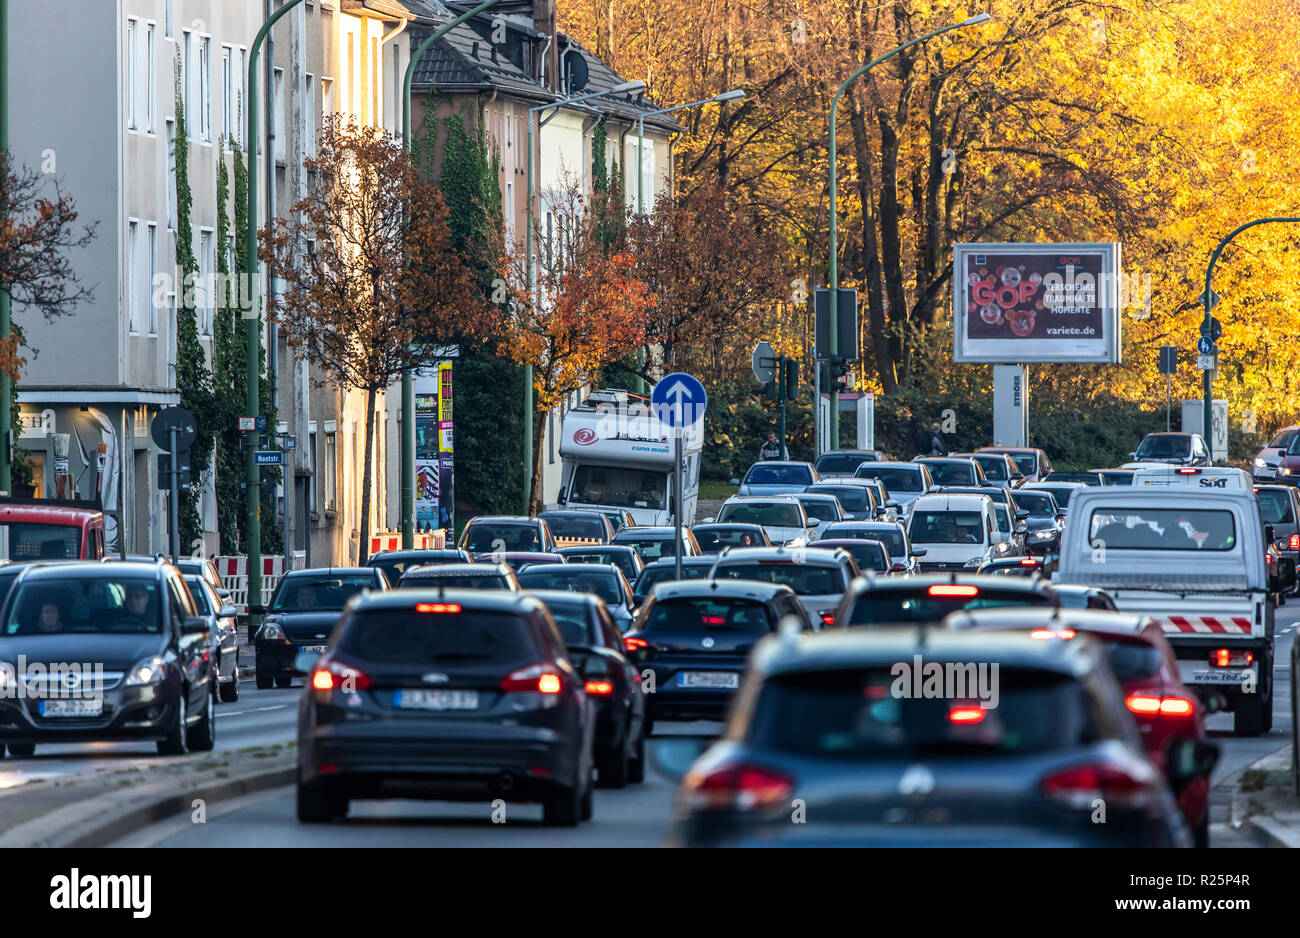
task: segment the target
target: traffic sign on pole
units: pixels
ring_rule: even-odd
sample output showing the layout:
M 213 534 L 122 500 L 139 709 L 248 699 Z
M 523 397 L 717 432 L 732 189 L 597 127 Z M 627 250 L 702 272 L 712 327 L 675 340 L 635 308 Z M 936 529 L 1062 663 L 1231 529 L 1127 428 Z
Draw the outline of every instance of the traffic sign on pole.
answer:
M 282 465 L 285 463 L 284 452 L 280 451 L 255 451 L 255 464 L 259 466 L 271 466 Z
M 1202 336 L 1208 336 L 1212 343 L 1216 343 L 1222 335 L 1222 323 L 1216 318 L 1211 316 L 1207 321 L 1202 321 L 1200 328 L 1200 332 Z
M 172 452 L 173 442 L 170 431 L 176 429 L 175 445 L 181 451 L 189 450 L 197 436 L 197 425 L 193 414 L 181 407 L 167 407 L 160 410 L 151 423 L 150 434 L 153 441 L 163 452 Z
M 252 432 L 256 430 L 257 424 L 257 418 L 253 416 L 240 416 L 238 419 L 238 432 Z
M 1197 350 L 1200 355 L 1212 355 L 1215 347 L 1212 339 L 1207 335 L 1202 335 L 1198 341 L 1197 346 Z
M 767 384 L 773 380 L 775 363 L 775 352 L 768 341 L 760 341 L 754 348 L 751 358 L 751 367 L 756 380 L 761 384 Z
M 702 421 L 707 404 L 707 394 L 701 383 L 693 376 L 682 373 L 673 373 L 666 376 L 655 385 L 651 398 L 654 411 L 659 420 L 671 427 L 679 429 Z
M 1221 298 L 1218 294 L 1211 289 L 1209 292 L 1209 297 L 1208 308 L 1212 310 Z M 1206 294 L 1204 291 L 1197 299 L 1196 303 L 1204 308 L 1207 306 L 1206 299 Z

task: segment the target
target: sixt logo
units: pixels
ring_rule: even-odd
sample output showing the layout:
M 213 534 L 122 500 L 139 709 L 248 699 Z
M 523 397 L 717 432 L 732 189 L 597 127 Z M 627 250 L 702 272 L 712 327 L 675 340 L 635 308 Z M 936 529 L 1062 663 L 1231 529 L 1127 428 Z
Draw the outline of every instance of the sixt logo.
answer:
M 596 432 L 589 428 L 581 428 L 575 431 L 573 438 L 574 442 L 579 445 L 590 445 L 598 439 Z
M 1214 479 L 1208 478 L 1203 478 L 1199 480 L 1200 487 L 1207 488 L 1213 487 L 1218 488 L 1226 488 L 1227 478 L 1224 477 Z

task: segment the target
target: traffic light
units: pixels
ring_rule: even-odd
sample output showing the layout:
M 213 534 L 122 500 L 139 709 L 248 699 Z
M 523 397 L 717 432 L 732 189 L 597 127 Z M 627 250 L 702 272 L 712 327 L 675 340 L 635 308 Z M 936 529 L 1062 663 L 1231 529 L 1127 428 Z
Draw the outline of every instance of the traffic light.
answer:
M 784 359 L 785 398 L 789 400 L 797 400 L 799 395 L 798 368 L 798 362 L 790 359 Z
M 847 376 L 850 372 L 850 365 L 846 358 L 837 356 L 830 360 L 833 380 L 833 388 L 836 393 L 843 393 L 849 391 L 850 387 Z

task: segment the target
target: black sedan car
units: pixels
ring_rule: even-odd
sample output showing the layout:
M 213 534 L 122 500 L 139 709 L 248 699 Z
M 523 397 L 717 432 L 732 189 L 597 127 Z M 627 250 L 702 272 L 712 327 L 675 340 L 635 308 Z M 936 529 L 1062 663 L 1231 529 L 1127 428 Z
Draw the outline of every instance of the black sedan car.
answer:
M 427 566 L 454 563 L 471 563 L 474 558 L 468 551 L 457 548 L 383 551 L 373 555 L 367 560 L 366 566 L 379 568 L 384 572 L 391 584 L 396 585 L 406 571 L 416 566 Z
M 801 639 L 768 638 L 754 651 L 752 668 L 725 735 L 694 763 L 681 786 L 672 844 L 690 846 L 798 846 L 845 847 L 926 846 L 1191 847 L 1192 839 L 1167 782 L 1149 756 L 1101 645 L 1092 641 L 1038 640 L 1024 634 L 965 634 L 913 628 L 883 631 L 826 633 Z M 1191 744 L 1172 762 L 1189 775 L 1204 768 L 1205 748 Z M 940 695 L 923 691 L 922 673 L 949 675 Z M 950 676 L 959 670 L 986 676 L 959 683 Z M 803 823 L 791 823 L 791 804 L 802 805 Z M 1106 808 L 1105 823 L 1096 823 L 1099 798 Z
M 667 583 L 656 586 L 639 611 L 631 632 L 624 636 L 624 646 L 638 667 L 642 668 L 651 728 L 658 720 L 721 720 L 736 693 L 749 654 L 759 639 L 777 630 L 784 619 L 793 618 L 808 630 L 808 621 L 796 594 L 789 586 L 740 580 L 705 580 Z
M 1003 606 L 1050 606 L 1056 603 L 1052 588 L 1039 577 L 1029 578 L 952 573 L 879 578 L 869 575 L 854 580 L 835 613 L 835 626 L 841 628 L 928 624 L 937 625 L 951 612 L 963 609 Z
M 428 800 L 542 802 L 544 824 L 569 827 L 591 817 L 595 707 L 554 619 L 541 601 L 525 593 L 471 590 L 398 590 L 361 596 L 349 605 L 324 655 L 316 660 L 299 706 L 297 816 L 301 822 L 324 822 L 347 815 L 350 799 L 418 798 Z
M 210 641 L 209 650 L 219 686 L 218 690 L 219 700 L 223 702 L 236 702 L 239 697 L 237 610 L 225 600 L 219 598 L 208 581 L 199 575 L 186 575 L 184 579 L 189 587 L 198 614 L 208 621 Z
M 295 662 L 301 651 L 323 652 L 344 607 L 352 597 L 365 591 L 384 591 L 389 589 L 389 582 L 380 568 L 326 568 L 292 571 L 282 577 L 268 606 L 250 606 L 250 614 L 266 616 L 255 638 L 255 681 L 258 689 L 268 689 L 273 685 L 282 688 L 290 687 L 293 677 L 302 675 Z
M 395 585 L 399 588 L 501 589 L 517 591 L 521 588 L 512 568 L 506 563 L 475 562 L 460 564 L 443 564 L 432 566 L 410 568 Z
M 567 563 L 560 565 L 539 565 L 520 572 L 517 576 L 521 589 L 532 591 L 538 590 L 565 591 L 595 595 L 604 602 L 620 633 L 628 631 L 635 609 L 632 587 L 614 564 L 581 564 Z
M 599 782 L 603 787 L 622 788 L 629 783 L 643 783 L 645 773 L 646 695 L 641 691 L 639 671 L 625 653 L 621 634 L 603 602 L 595 596 L 552 590 L 536 590 L 531 593 L 543 602 L 552 615 L 566 643 L 572 664 L 584 675 L 586 691 L 596 705 L 595 758 Z
M 634 601 L 638 606 L 646 599 L 657 584 L 676 581 L 676 558 L 669 557 L 646 565 L 639 577 L 633 584 Z M 717 558 L 716 554 L 698 557 L 684 557 L 681 564 L 682 581 L 707 578 Z
M 1029 513 L 1022 518 L 1026 527 L 1024 538 L 1025 550 L 1028 555 L 1040 557 L 1058 553 L 1064 516 L 1052 492 L 1019 488 L 1009 495 L 1019 520 L 1021 510 Z
M 38 745 L 111 741 L 156 741 L 160 755 L 212 750 L 215 742 L 214 689 L 216 674 L 210 654 L 208 621 L 199 615 L 180 571 L 168 562 L 78 562 L 26 565 L 14 580 L 0 617 L 0 740 L 16 758 L 31 756 Z
M 610 544 L 609 545 L 577 546 L 561 548 L 556 552 L 568 563 L 597 563 L 604 564 L 611 563 L 618 566 L 630 583 L 634 583 L 645 565 L 638 552 L 632 546 Z

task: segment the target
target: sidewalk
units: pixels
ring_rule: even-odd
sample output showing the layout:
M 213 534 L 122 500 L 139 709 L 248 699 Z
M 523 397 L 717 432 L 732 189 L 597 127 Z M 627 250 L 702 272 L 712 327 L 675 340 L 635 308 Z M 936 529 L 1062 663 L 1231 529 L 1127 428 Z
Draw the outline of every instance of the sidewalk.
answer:
M 1300 847 L 1300 800 L 1296 797 L 1291 770 L 1292 750 L 1288 746 L 1261 759 L 1242 772 L 1230 806 L 1228 826 L 1265 847 Z

